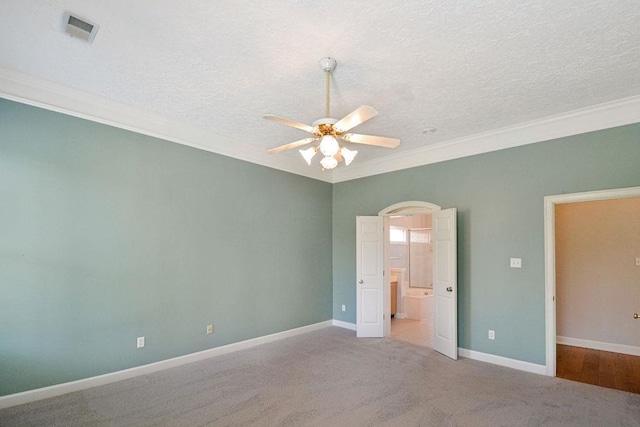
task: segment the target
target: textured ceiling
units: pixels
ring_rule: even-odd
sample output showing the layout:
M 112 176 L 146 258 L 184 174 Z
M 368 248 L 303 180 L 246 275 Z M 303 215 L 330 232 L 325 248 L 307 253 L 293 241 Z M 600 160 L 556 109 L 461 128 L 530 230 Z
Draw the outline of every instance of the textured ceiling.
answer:
M 317 62 L 324 56 L 336 57 L 338 65 L 332 77 L 332 116 L 338 119 L 364 103 L 375 107 L 381 114 L 353 130 L 360 133 L 402 138 L 402 145 L 394 150 L 357 146 L 360 153 L 353 164 L 488 131 L 610 101 L 640 95 L 640 4 L 639 0 L 527 1 L 462 0 L 453 2 L 415 0 L 396 2 L 374 0 L 358 1 L 235 1 L 115 0 L 107 1 L 1 0 L 0 5 L 0 66 L 210 130 L 260 151 L 306 137 L 306 133 L 262 119 L 267 112 L 309 124 L 324 115 L 324 76 Z M 62 33 L 62 13 L 67 9 L 101 26 L 91 46 Z M 426 136 L 422 130 L 432 125 L 438 132 Z M 297 150 L 277 155 L 299 158 Z

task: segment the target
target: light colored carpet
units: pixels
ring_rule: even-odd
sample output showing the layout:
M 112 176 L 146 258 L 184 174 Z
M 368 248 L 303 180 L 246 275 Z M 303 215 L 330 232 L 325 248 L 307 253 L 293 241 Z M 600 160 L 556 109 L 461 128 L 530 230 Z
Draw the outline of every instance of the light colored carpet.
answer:
M 0 426 L 65 426 L 88 425 L 129 426 L 198 426 L 202 425 L 239 426 L 301 425 L 330 426 L 640 426 L 640 395 L 527 373 L 467 359 L 451 361 L 430 349 L 391 339 L 356 339 L 354 332 L 333 327 L 137 378 L 11 408 L 0 411 Z

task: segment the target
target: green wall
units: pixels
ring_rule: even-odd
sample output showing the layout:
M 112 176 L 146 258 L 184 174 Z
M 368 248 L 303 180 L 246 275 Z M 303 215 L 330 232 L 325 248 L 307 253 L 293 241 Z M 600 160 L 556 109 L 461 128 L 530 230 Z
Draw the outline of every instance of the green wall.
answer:
M 333 319 L 355 323 L 355 216 L 360 215 L 375 215 L 384 208 L 398 202 L 414 200 L 431 202 L 446 208 L 455 206 L 458 210 L 458 329 L 460 347 L 538 364 L 545 364 L 545 338 L 544 225 L 543 198 L 547 195 L 561 194 L 640 185 L 640 125 L 632 125 L 489 153 L 336 184 L 333 188 Z M 509 257 L 522 257 L 523 269 L 509 269 Z M 487 340 L 488 328 L 496 331 L 496 341 Z M 346 304 L 347 312 L 341 312 L 341 304 Z
M 332 315 L 331 238 L 331 184 L 325 183 L 84 120 L 0 99 L 0 396 L 120 370 L 330 319 Z M 136 336 L 146 336 L 146 348 L 136 350 Z M 206 324 L 214 324 L 215 334 L 206 336 Z

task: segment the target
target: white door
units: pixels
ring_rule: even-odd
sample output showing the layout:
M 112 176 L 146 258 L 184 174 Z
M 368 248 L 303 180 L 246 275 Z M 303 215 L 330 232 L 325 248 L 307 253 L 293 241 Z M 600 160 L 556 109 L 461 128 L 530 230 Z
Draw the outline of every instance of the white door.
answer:
M 433 349 L 457 361 L 458 353 L 457 326 L 457 243 L 456 208 L 446 209 L 432 213 L 433 263 L 434 315 Z
M 356 233 L 356 270 L 357 304 L 356 308 L 357 314 L 357 337 L 383 337 L 384 328 L 383 281 L 383 218 L 379 216 L 357 216 L 356 221 L 357 228 Z

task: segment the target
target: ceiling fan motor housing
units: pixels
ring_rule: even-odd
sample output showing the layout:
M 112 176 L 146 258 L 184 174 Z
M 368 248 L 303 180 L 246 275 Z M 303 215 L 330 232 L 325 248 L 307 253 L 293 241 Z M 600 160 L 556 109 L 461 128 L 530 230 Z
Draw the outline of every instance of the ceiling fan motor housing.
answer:
M 313 122 L 312 126 L 314 126 L 319 131 L 315 134 L 319 137 L 326 135 L 340 136 L 336 130 L 333 126 L 338 120 L 331 118 L 323 118 L 317 120 Z

